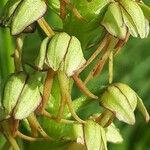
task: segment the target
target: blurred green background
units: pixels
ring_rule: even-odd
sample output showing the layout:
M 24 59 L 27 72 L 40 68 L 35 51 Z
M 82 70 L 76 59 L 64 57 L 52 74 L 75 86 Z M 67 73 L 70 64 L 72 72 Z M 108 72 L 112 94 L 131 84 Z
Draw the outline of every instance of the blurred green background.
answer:
M 114 81 L 118 82 L 123 82 L 129 84 L 140 96 L 143 100 L 150 114 L 150 36 L 146 39 L 140 39 L 130 38 L 129 42 L 126 45 L 116 57 L 115 59 L 115 63 L 114 67 L 115 71 Z M 109 147 L 110 150 L 150 150 L 150 123 L 146 124 L 140 114 L 136 111 L 136 123 L 134 126 L 130 126 L 123 123 L 117 122 L 116 123 L 120 130 L 125 141 L 121 144 L 117 145 L 110 144 Z M 0 84 L 7 78 L 8 74 L 13 72 L 14 68 L 13 59 L 10 57 L 13 53 L 15 47 L 14 36 L 13 39 L 10 35 L 9 29 L 0 28 Z M 31 34 L 25 39 L 24 50 L 29 53 L 28 57 L 24 59 L 29 59 L 30 61 L 34 60 L 35 56 L 36 49 L 38 49 L 40 44 L 40 39 L 36 33 Z M 57 19 L 53 16 L 49 15 L 51 24 L 57 24 Z M 0 13 L 5 2 L 5 0 L 0 0 Z M 146 4 L 150 5 L 150 0 L 145 0 Z M 2 140 L 0 138 L 0 146 Z

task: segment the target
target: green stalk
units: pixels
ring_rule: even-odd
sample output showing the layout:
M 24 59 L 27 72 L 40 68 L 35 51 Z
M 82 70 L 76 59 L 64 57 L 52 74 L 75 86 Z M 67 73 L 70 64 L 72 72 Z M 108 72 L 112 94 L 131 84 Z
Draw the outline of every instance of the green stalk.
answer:
M 70 112 L 72 116 L 75 119 L 79 122 L 82 123 L 84 123 L 84 121 L 78 117 L 73 107 L 72 100 L 71 96 L 70 89 L 69 79 L 65 73 L 61 71 L 58 72 L 58 77 L 61 93 L 61 101 L 60 108 L 58 114 L 58 118 L 61 119 L 61 118 L 64 113 L 65 104 L 66 105 L 67 105 Z

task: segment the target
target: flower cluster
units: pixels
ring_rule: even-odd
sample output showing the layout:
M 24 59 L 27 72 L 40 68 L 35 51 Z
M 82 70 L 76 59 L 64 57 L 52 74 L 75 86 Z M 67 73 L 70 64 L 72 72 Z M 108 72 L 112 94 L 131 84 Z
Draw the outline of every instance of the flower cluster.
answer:
M 13 55 L 15 64 L 15 73 L 11 74 L 8 78 L 3 89 L 2 99 L 0 109 L 0 131 L 10 143 L 14 150 L 20 149 L 15 139 L 17 137 L 27 140 L 33 141 L 45 139 L 51 141 L 59 141 L 46 133 L 37 119 L 42 120 L 45 116 L 56 125 L 60 125 L 63 130 L 67 130 L 66 136 L 60 135 L 60 141 L 65 140 L 69 142 L 67 149 L 107 150 L 107 142 L 120 143 L 124 140 L 118 130 L 113 123 L 114 118 L 129 124 L 134 124 L 135 120 L 134 111 L 136 107 L 141 111 L 147 123 L 149 120 L 149 115 L 140 97 L 128 85 L 121 83 L 113 83 L 113 58 L 118 51 L 127 41 L 130 35 L 137 37 L 146 38 L 149 33 L 150 8 L 143 3 L 131 0 L 94 0 L 90 1 L 84 0 L 72 0 L 72 4 L 69 0 L 62 0 L 58 1 L 50 0 L 46 1 L 42 0 L 8 0 L 4 8 L 0 22 L 0 27 L 10 27 L 11 35 L 16 37 L 16 48 Z M 29 36 L 25 32 L 33 32 L 36 28 L 42 38 L 39 50 L 37 50 L 37 56 L 32 66 L 29 62 L 24 62 L 22 50 L 23 44 L 23 36 Z M 109 67 L 109 83 L 103 89 L 101 85 L 96 85 L 100 94 L 96 95 L 88 89 L 86 85 L 92 78 L 101 73 L 108 59 Z M 44 18 L 48 6 L 59 15 L 63 22 L 64 26 L 61 32 L 54 32 Z M 80 109 L 84 108 L 87 103 L 94 103 L 97 102 L 97 113 L 92 113 L 86 118 L 82 118 L 82 114 L 78 113 Z M 72 100 L 73 81 L 75 82 L 78 88 L 82 91 L 86 98 L 82 100 Z M 95 62 L 95 66 L 92 68 L 84 82 L 80 77 L 80 73 L 93 62 Z M 85 49 L 91 46 L 98 47 L 89 58 L 85 58 Z M 28 136 L 20 132 L 19 129 L 22 124 L 31 131 L 31 135 Z M 52 90 L 57 82 L 57 95 L 61 98 L 54 99 Z M 104 33 L 104 38 L 101 40 L 98 33 Z M 33 71 L 26 69 L 26 65 L 32 68 Z M 58 109 L 53 108 L 55 102 L 57 103 Z M 101 58 L 97 61 L 97 56 L 101 53 Z M 47 123 L 46 126 L 52 126 L 52 123 Z M 68 124 L 64 127 L 61 123 Z M 100 26 L 103 30 L 98 30 Z M 56 113 L 51 113 L 54 109 Z M 41 133 L 42 137 L 37 134 Z M 100 44 L 96 43 L 100 40 Z M 43 38 L 43 33 L 45 34 Z

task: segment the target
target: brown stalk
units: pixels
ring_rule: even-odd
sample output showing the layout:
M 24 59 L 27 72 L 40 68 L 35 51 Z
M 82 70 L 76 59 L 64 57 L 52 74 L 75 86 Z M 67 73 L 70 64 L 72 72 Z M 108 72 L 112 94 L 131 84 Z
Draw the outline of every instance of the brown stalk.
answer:
M 100 44 L 99 46 L 89 59 L 86 61 L 85 65 L 82 66 L 84 67 L 82 67 L 75 73 L 77 77 L 89 64 L 91 64 L 92 63 L 94 59 L 98 56 L 103 49 L 108 43 L 110 41 L 111 37 L 109 34 L 106 34 L 106 35 L 103 40 Z
M 82 80 L 75 75 L 72 76 L 72 77 L 74 80 L 79 89 L 87 96 L 92 98 L 93 99 L 97 99 L 98 97 L 91 92 L 89 90 L 85 85 Z
M 99 74 L 100 74 L 103 69 L 106 62 L 109 56 L 110 52 L 111 51 L 107 48 L 109 47 L 107 44 L 106 49 L 102 57 L 99 61 L 91 71 L 85 80 L 84 83 L 85 84 L 95 76 Z

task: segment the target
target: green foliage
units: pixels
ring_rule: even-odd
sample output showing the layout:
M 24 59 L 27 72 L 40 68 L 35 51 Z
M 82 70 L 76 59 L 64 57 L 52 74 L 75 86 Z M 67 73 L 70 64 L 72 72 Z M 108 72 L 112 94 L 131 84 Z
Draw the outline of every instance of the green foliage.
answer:
M 149 38 L 143 40 L 139 39 L 135 39 L 131 38 L 124 48 L 116 58 L 114 64 L 115 62 L 114 77 L 114 81 L 120 81 L 125 83 L 131 86 L 142 98 L 149 112 L 150 110 L 149 96 L 150 84 L 149 74 L 150 74 L 149 68 L 150 62 L 150 53 L 149 48 L 150 38 Z M 84 52 L 86 59 L 94 52 L 96 46 L 90 48 L 86 48 L 91 44 L 90 42 L 97 44 L 99 39 L 103 38 L 105 32 L 103 27 L 98 27 L 101 21 L 92 20 L 93 17 L 97 19 L 100 15 L 95 14 L 91 11 L 90 15 L 87 15 L 85 9 L 92 10 L 98 9 L 101 13 L 105 10 L 107 5 L 110 1 L 107 1 L 103 8 L 99 9 L 96 5 L 92 5 L 88 6 L 88 1 L 85 6 L 81 4 L 85 2 L 81 0 L 77 3 L 73 0 L 72 1 L 80 12 L 84 11 L 83 12 L 84 17 L 88 20 L 90 20 L 88 28 L 84 28 L 84 22 L 76 21 L 76 18 L 71 14 L 71 18 L 67 18 L 66 22 L 64 24 L 64 28 L 69 34 L 74 35 L 81 41 Z M 148 148 L 150 136 L 150 129 L 149 125 L 144 124 L 142 120 L 140 115 L 136 111 L 137 122 L 134 127 L 124 125 L 117 121 L 115 122 L 120 129 L 121 133 L 125 139 L 123 143 L 118 145 L 110 144 L 108 149 L 113 150 L 126 150 L 130 149 L 137 150 L 147 150 Z M 0 29 L 0 82 L 1 86 L 0 89 L 0 93 L 2 93 L 2 88 L 9 74 L 14 71 L 14 65 L 13 60 L 10 56 L 13 52 L 15 45 L 10 34 L 9 30 L 5 29 Z M 27 34 L 24 41 L 23 52 L 23 62 L 29 62 L 30 66 L 34 66 L 35 59 L 37 58 L 39 51 L 43 57 L 43 53 L 40 48 L 40 42 L 42 44 L 43 34 L 39 28 L 35 33 L 31 34 Z M 74 96 L 74 107 L 77 113 L 82 119 L 86 119 L 93 114 L 96 114 L 100 112 L 102 108 L 100 108 L 97 101 L 92 102 L 79 91 L 76 86 L 73 86 L 72 98 Z M 76 139 L 77 134 L 73 133 L 73 125 L 68 125 L 60 124 L 46 118 L 42 119 L 38 118 L 40 123 L 46 132 L 54 138 L 61 138 Z M 37 149 L 45 149 L 43 150 L 52 149 L 61 150 L 66 148 L 69 144 L 73 150 L 74 143 L 70 145 L 70 141 L 54 142 L 44 142 L 46 141 L 30 143 L 18 140 L 20 147 L 21 145 L 21 150 L 32 149 L 30 150 Z M 56 115 L 58 110 L 58 103 L 60 103 L 60 92 L 59 81 L 57 77 L 55 77 L 51 95 L 49 104 L 47 108 L 48 112 Z M 87 85 L 91 91 L 96 93 L 100 90 L 99 85 L 107 85 L 108 78 L 107 67 L 105 67 L 103 73 L 97 76 L 90 81 Z M 54 0 L 53 6 L 49 4 L 48 13 L 47 11 L 46 17 L 49 23 L 56 29 L 62 27 L 62 22 L 59 20 L 57 15 L 50 10 L 50 8 L 54 9 L 56 13 L 58 8 L 58 3 Z M 134 24 L 126 24 L 129 29 L 131 29 L 130 33 L 134 35 L 140 34 L 141 37 L 145 36 L 145 24 L 141 25 L 136 19 L 138 26 L 136 30 Z M 95 61 L 82 73 L 82 79 L 85 79 L 86 75 L 89 71 L 94 65 Z M 149 19 L 149 14 L 148 16 L 149 9 L 142 6 L 141 7 L 145 13 L 144 15 Z M 90 127 L 84 127 L 87 129 L 93 130 L 97 126 L 89 121 Z M 24 67 L 27 72 L 35 72 L 29 66 L 25 64 Z M 90 136 L 86 139 L 88 144 L 90 142 L 89 146 L 95 142 L 97 144 Z M 0 137 L 0 148 L 2 147 L 5 140 L 3 137 Z M 68 111 L 66 108 L 65 113 L 65 118 L 71 118 L 70 113 L 68 116 Z M 24 133 L 29 132 L 22 124 L 21 129 Z M 38 60 L 38 67 L 40 68 L 41 64 L 43 64 L 44 60 Z M 94 136 L 100 136 L 97 132 Z M 115 132 L 120 139 L 118 141 L 122 138 Z M 78 3 L 81 3 L 80 7 L 78 7 Z M 103 141 L 102 137 L 98 139 Z M 94 26 L 95 30 L 91 30 Z M 96 2 L 98 3 L 101 1 L 99 0 Z M 131 21 L 132 15 L 130 19 L 126 16 Z M 1 11 L 2 6 L 0 6 Z M 103 147 L 105 144 L 103 142 Z M 140 29 L 142 25 L 142 29 Z M 67 12 L 71 13 L 70 11 Z M 85 40 L 84 35 L 86 38 Z M 113 131 L 110 132 L 114 133 Z M 0 112 L 1 115 L 1 109 Z

